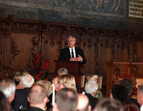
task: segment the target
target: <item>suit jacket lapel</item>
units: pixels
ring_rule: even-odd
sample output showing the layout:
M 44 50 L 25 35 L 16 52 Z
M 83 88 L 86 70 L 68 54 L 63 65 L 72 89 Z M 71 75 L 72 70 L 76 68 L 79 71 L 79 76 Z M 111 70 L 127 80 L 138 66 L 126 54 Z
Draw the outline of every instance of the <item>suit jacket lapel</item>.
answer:
M 76 57 L 78 57 L 78 50 L 76 46 L 75 49 Z
M 69 59 L 71 58 L 69 48 L 67 48 L 67 55 Z

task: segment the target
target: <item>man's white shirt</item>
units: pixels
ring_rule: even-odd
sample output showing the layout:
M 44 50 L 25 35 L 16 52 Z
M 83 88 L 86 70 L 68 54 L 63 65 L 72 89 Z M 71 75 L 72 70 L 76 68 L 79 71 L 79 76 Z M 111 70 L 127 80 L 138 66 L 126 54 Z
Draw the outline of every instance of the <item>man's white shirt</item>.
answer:
M 72 48 L 73 50 L 74 57 L 76 57 L 75 47 L 71 48 L 69 46 L 70 55 L 72 58 Z

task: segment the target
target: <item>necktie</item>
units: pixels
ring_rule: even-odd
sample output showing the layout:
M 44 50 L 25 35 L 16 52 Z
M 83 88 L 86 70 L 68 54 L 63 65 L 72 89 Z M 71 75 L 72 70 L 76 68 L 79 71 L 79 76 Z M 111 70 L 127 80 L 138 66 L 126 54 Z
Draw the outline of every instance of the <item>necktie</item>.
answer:
M 73 48 L 72 50 L 71 48 L 71 53 L 73 59 L 74 57 Z

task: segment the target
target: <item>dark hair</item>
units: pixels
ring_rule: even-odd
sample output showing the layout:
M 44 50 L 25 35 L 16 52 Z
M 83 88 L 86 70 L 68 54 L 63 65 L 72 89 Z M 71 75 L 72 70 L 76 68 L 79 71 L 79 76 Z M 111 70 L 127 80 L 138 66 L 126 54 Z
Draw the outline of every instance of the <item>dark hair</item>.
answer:
M 96 111 L 123 111 L 123 109 L 122 104 L 118 101 L 114 99 L 107 98 L 104 98 L 100 99 L 95 108 L 96 109 L 98 110 Z
M 123 107 L 124 111 L 139 111 L 139 107 L 135 104 L 130 102 L 128 103 L 123 104 Z
M 111 92 L 113 96 L 114 99 L 118 100 L 123 103 L 128 102 L 129 101 L 129 97 L 127 88 L 121 85 L 117 84 L 116 84 L 114 85 L 113 86 Z
M 120 82 L 120 86 L 121 85 L 127 88 L 128 92 L 129 95 L 132 91 L 133 87 L 133 85 L 134 85 L 132 81 L 130 79 L 126 78 L 124 80 L 123 78 Z
M 56 103 L 58 107 L 59 110 L 62 111 L 75 111 L 77 104 L 77 93 L 73 90 L 68 88 L 64 88 L 60 90 L 56 93 Z
M 11 111 L 11 106 L 8 100 L 4 94 L 0 91 L 0 107 L 1 111 Z

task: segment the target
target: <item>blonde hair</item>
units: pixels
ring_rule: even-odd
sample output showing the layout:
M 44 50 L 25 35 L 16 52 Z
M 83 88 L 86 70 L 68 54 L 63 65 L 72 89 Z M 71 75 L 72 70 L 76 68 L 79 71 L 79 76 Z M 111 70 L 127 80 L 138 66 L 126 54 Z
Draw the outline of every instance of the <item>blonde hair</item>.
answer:
M 41 81 L 37 81 L 36 84 L 39 84 L 45 87 L 47 92 L 48 97 L 52 92 L 52 85 L 49 81 L 43 80 L 39 80 Z
M 67 74 L 68 75 L 63 75 L 58 77 L 58 83 L 61 83 L 65 88 L 74 89 L 72 90 L 76 91 L 76 84 L 74 76 Z
M 102 76 L 94 75 L 88 75 L 87 78 L 87 80 L 93 80 L 97 82 L 99 89 L 103 88 L 102 87 Z

